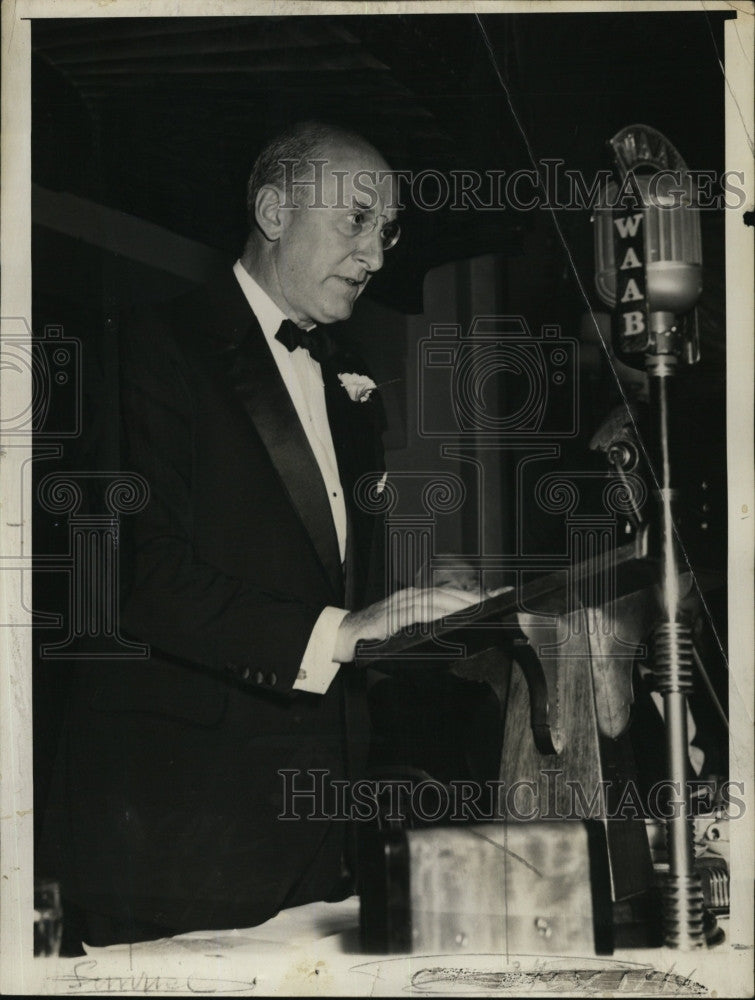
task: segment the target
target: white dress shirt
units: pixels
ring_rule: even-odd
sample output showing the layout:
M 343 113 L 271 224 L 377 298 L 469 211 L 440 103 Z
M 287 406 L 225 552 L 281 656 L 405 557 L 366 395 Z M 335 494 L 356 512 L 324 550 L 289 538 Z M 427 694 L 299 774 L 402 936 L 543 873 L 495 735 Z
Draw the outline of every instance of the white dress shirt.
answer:
M 323 382 L 319 363 L 302 347 L 290 352 L 275 336 L 282 322 L 288 318 L 237 261 L 233 269 L 240 286 L 259 323 L 313 452 L 325 484 L 338 541 L 341 563 L 345 561 L 347 526 L 346 508 L 327 414 Z M 338 629 L 347 612 L 344 608 L 325 607 L 315 623 L 293 688 L 319 694 L 325 693 L 340 667 L 333 659 Z

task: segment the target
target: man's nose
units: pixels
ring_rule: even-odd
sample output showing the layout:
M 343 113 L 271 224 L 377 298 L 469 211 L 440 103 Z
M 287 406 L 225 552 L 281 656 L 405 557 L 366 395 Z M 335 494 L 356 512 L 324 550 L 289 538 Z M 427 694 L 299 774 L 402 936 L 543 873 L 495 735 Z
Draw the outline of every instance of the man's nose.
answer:
M 378 270 L 383 266 L 384 254 L 380 232 L 377 229 L 371 233 L 365 235 L 360 239 L 354 255 L 370 273 Z

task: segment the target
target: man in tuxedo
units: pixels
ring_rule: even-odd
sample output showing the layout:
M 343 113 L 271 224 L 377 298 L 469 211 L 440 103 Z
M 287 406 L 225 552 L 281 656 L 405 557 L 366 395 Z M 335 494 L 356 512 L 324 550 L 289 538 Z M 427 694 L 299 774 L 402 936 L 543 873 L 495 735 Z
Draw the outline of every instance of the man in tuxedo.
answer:
M 70 913 L 80 916 L 82 939 L 94 944 L 261 923 L 283 908 L 332 897 L 342 876 L 347 824 L 330 816 L 330 783 L 357 773 L 367 753 L 360 673 L 352 662 L 358 640 L 383 638 L 403 625 L 451 613 L 473 602 L 472 594 L 450 587 L 384 594 L 381 521 L 355 503 L 354 488 L 361 476 L 383 474 L 378 395 L 367 383 L 341 376 L 366 374 L 362 364 L 327 327 L 346 318 L 399 235 L 389 169 L 381 155 L 359 136 L 313 122 L 292 127 L 266 147 L 254 166 L 247 191 L 251 231 L 242 257 L 221 281 L 137 317 L 122 334 L 124 468 L 141 474 L 150 497 L 134 518 L 131 567 L 120 620 L 125 633 L 150 645 L 149 659 L 84 663 L 77 671 L 58 762 L 57 803 L 50 811 L 55 866 Z M 298 773 L 297 789 L 314 788 L 313 768 L 325 772 L 324 797 L 315 819 L 285 820 L 281 768 Z

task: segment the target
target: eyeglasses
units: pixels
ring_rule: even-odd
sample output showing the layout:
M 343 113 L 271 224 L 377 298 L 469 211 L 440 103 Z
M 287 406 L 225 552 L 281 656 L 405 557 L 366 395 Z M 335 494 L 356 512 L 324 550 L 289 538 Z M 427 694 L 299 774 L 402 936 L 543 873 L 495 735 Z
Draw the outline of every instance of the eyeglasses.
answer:
M 373 233 L 381 221 L 387 218 L 383 215 L 375 215 L 368 210 L 360 209 L 355 209 L 339 217 L 337 227 L 342 234 L 350 238 L 356 239 Z M 400 225 L 394 220 L 385 222 L 379 232 L 383 251 L 390 249 L 396 245 L 400 236 Z

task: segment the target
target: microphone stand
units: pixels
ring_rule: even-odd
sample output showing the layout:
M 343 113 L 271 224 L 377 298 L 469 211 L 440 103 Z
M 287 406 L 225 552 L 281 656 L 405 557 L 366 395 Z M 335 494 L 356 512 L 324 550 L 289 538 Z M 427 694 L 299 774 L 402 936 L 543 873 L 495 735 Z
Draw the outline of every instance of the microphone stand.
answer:
M 689 950 L 704 946 L 703 896 L 700 876 L 694 870 L 693 824 L 690 810 L 687 711 L 687 697 L 692 691 L 693 642 L 690 623 L 681 606 L 680 579 L 683 559 L 675 532 L 678 499 L 672 457 L 672 418 L 675 400 L 677 364 L 681 337 L 673 313 L 656 312 L 649 315 L 651 333 L 645 356 L 645 366 L 649 379 L 652 444 L 656 473 L 661 571 L 661 618 L 653 633 L 653 669 L 664 706 L 667 767 L 671 790 L 667 804 L 670 810 L 666 825 L 669 871 L 663 885 L 664 942 L 670 948 Z
M 609 185 L 605 201 L 596 210 L 596 286 L 601 299 L 615 310 L 613 340 L 616 357 L 633 367 L 644 367 L 648 377 L 651 408 L 651 454 L 658 506 L 658 534 L 661 570 L 660 590 L 661 616 L 652 636 L 653 670 L 664 707 L 670 815 L 666 819 L 669 871 L 663 886 L 665 944 L 674 949 L 695 949 L 704 944 L 702 883 L 694 868 L 693 832 L 688 781 L 687 698 L 692 690 L 693 646 L 691 624 L 680 593 L 680 571 L 686 562 L 675 531 L 678 500 L 672 452 L 672 421 L 679 363 L 694 364 L 700 356 L 697 329 L 682 318 L 694 308 L 702 288 L 702 256 L 696 198 L 687 165 L 666 137 L 649 126 L 637 124 L 622 129 L 609 141 L 621 181 L 622 198 L 617 185 Z M 669 174 L 689 182 L 689 189 L 680 193 L 666 184 Z M 632 194 L 632 203 L 627 205 L 625 195 Z

